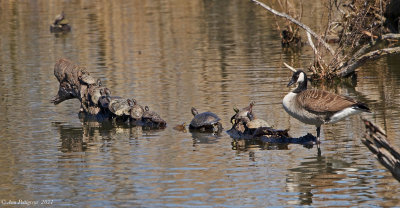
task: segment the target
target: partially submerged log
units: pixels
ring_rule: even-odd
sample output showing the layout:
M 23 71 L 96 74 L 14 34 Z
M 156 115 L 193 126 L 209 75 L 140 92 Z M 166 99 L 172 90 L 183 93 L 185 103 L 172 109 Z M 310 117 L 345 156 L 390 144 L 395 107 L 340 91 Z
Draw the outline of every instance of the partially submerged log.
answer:
M 375 156 L 380 163 L 387 168 L 398 181 L 400 181 L 400 151 L 395 147 L 390 144 L 387 140 L 387 136 L 384 130 L 383 131 L 380 127 L 364 118 L 363 119 L 364 123 L 366 127 L 365 137 L 361 139 L 364 145 L 366 145 L 368 148 Z
M 85 118 L 87 120 L 95 120 L 99 122 L 109 121 L 124 122 L 128 122 L 132 125 L 147 126 L 154 128 L 163 128 L 166 126 L 166 122 L 155 112 L 150 110 L 147 106 L 143 107 L 137 103 L 136 99 L 127 99 L 116 96 L 111 96 L 111 91 L 102 85 L 100 79 L 94 79 L 88 72 L 85 67 L 79 66 L 66 59 L 59 59 L 56 63 L 54 69 L 54 74 L 59 83 L 59 89 L 57 95 L 50 101 L 56 105 L 66 100 L 73 99 L 77 99 L 81 102 L 80 116 Z
M 267 146 L 272 145 L 281 149 L 287 149 L 287 144 L 300 144 L 307 148 L 312 148 L 316 141 L 316 137 L 310 134 L 297 138 L 290 137 L 288 133 L 288 129 L 282 130 L 272 128 L 268 123 L 261 119 L 256 118 L 256 116 L 252 109 L 254 105 L 254 101 L 248 105 L 250 106 L 244 108 L 240 110 L 234 107 L 235 114 L 231 118 L 232 128 L 227 131 L 227 134 L 235 140 L 233 144 L 241 146 L 241 147 L 246 144 L 256 144 L 264 147 Z

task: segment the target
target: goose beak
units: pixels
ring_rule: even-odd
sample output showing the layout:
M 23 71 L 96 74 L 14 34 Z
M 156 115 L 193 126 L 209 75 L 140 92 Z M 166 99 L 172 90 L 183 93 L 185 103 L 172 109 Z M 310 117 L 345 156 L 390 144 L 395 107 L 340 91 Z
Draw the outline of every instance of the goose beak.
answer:
M 296 83 L 296 81 L 295 81 L 292 79 L 291 79 L 287 86 L 288 87 Z

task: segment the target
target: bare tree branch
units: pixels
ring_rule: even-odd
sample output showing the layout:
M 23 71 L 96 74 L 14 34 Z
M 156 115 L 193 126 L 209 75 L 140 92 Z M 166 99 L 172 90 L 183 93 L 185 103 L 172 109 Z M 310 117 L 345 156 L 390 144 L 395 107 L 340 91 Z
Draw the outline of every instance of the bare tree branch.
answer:
M 400 47 L 395 47 L 393 48 L 386 48 L 373 51 L 370 52 L 359 57 L 355 59 L 350 63 L 343 65 L 343 66 L 336 74 L 341 77 L 345 77 L 353 73 L 359 67 L 366 62 L 370 60 L 375 60 L 387 55 L 396 54 L 400 54 Z
M 293 72 L 294 72 L 298 71 L 296 69 L 289 65 L 284 62 L 282 63 Z
M 292 17 L 284 13 L 279 12 L 275 10 L 263 3 L 258 1 L 259 0 L 250 0 L 252 1 L 258 5 L 266 9 L 275 15 L 282 17 L 290 21 L 299 26 L 308 32 L 322 44 L 333 56 L 335 54 L 334 50 L 331 48 L 329 44 L 328 44 L 318 35 L 306 25 L 305 25 Z

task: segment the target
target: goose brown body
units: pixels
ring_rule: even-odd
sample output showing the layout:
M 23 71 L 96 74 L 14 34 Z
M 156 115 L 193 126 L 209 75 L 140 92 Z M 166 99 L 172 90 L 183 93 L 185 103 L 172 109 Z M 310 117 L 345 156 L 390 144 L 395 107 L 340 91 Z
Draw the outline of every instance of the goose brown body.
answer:
M 317 127 L 317 135 L 318 153 L 320 154 L 319 142 L 320 134 L 320 128 L 322 124 L 335 123 L 349 116 L 365 112 L 370 112 L 370 109 L 363 103 L 357 101 L 347 96 L 339 95 L 326 91 L 315 89 L 307 89 L 307 77 L 304 71 L 298 70 L 293 75 L 288 85 L 289 86 L 298 83 L 297 88 L 287 94 L 283 100 L 283 107 L 288 114 L 293 117 L 304 123 L 314 125 Z

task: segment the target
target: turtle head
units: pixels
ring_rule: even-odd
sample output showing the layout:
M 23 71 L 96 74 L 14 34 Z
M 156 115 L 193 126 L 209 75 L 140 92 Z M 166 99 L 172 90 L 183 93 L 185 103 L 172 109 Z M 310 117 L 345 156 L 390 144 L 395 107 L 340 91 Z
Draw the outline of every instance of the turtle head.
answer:
M 234 118 L 236 118 L 236 114 L 232 116 L 230 120 L 231 124 L 234 124 L 238 121 Z
M 134 104 L 132 100 L 131 99 L 127 99 L 127 102 L 130 107 L 133 107 Z
M 105 87 L 104 92 L 106 96 L 111 96 L 111 91 L 107 88 L 106 89 Z
M 236 112 L 234 113 L 238 113 L 239 111 L 240 110 L 236 107 L 235 107 L 232 109 Z
M 199 113 L 198 112 L 193 106 L 191 109 L 191 111 L 193 115 L 194 116 L 195 116 Z
M 100 86 L 98 87 L 102 86 L 102 83 L 100 79 L 97 79 L 97 86 Z
M 250 121 L 254 120 L 254 116 L 251 112 L 247 112 L 247 117 L 248 117 Z
M 252 101 L 249 105 L 249 112 L 252 112 L 252 109 L 255 104 L 255 101 Z

